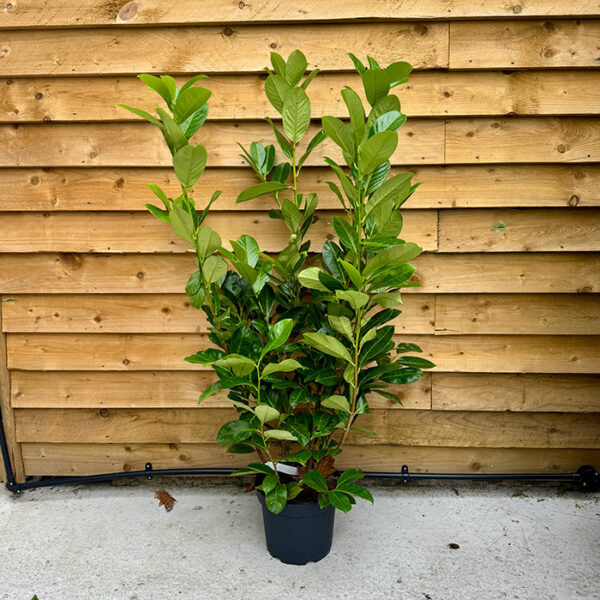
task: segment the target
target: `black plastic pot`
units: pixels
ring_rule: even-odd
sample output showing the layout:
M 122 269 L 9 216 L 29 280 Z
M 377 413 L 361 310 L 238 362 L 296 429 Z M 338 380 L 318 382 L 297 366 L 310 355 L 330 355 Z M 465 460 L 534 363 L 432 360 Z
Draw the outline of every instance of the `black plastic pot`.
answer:
M 264 494 L 259 491 L 257 495 L 262 508 L 267 547 L 270 554 L 285 564 L 303 565 L 309 562 L 316 562 L 324 558 L 330 551 L 332 542 L 335 512 L 334 507 L 330 505 L 323 509 L 317 503 L 303 504 L 288 504 L 280 514 L 274 514 L 266 508 Z

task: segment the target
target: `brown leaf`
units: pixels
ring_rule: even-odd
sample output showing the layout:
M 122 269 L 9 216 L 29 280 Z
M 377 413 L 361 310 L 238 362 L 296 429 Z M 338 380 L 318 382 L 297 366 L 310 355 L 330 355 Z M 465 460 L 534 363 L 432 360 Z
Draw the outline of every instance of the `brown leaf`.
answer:
M 336 470 L 334 466 L 334 458 L 328 454 L 323 460 L 319 462 L 317 466 L 317 470 L 326 478 L 331 474 L 335 473 Z
M 155 493 L 155 498 L 159 500 L 159 507 L 164 506 L 166 511 L 169 512 L 173 509 L 174 504 L 177 500 L 171 496 L 167 491 L 163 489 Z

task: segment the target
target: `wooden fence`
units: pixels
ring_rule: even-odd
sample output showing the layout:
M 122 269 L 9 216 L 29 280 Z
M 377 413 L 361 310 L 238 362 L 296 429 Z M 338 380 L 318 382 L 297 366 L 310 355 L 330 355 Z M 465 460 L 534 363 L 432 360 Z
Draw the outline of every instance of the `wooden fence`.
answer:
M 248 168 L 242 168 L 235 141 L 271 140 L 262 116 L 274 114 L 264 99 L 260 73 L 273 49 L 285 55 L 298 46 L 323 72 L 309 88 L 314 114 L 346 114 L 338 90 L 358 83 L 345 52 L 375 55 L 382 63 L 407 59 L 417 68 L 409 83 L 396 89 L 410 120 L 402 129 L 394 163 L 414 170 L 422 185 L 405 210 L 406 238 L 422 245 L 427 252 L 416 261 L 423 286 L 406 295 L 404 314 L 396 325 L 403 340 L 419 343 L 438 366 L 420 382 L 405 388 L 403 409 L 380 399 L 362 423 L 379 432 L 378 438 L 355 438 L 339 462 L 369 469 L 398 470 L 403 463 L 421 471 L 561 471 L 600 461 L 600 124 L 600 3 L 589 0 L 405 0 L 284 3 L 267 0 L 197 2 L 193 1 L 33 0 L 6 4 L 0 12 L 0 267 L 1 318 L 0 369 L 2 413 L 17 475 L 69 475 L 140 469 L 150 460 L 156 467 L 230 466 L 248 458 L 229 455 L 214 442 L 218 426 L 232 411 L 219 396 L 197 408 L 198 392 L 213 376 L 181 359 L 204 344 L 206 321 L 187 302 L 183 289 L 193 258 L 168 227 L 144 211 L 150 181 L 175 189 L 168 153 L 154 128 L 115 106 L 120 102 L 152 109 L 153 97 L 135 77 L 138 72 L 212 75 L 205 85 L 213 91 L 209 120 L 196 137 L 209 149 L 209 167 L 196 194 L 200 199 L 216 187 L 225 191 L 208 223 L 228 239 L 250 232 L 265 250 L 278 250 L 286 239 L 285 231 L 267 218 L 264 198 L 236 207 L 235 194 L 254 181 Z M 329 175 L 320 159 L 332 149 L 325 144 L 311 159 L 305 186 L 320 193 L 320 215 L 313 232 L 324 241 L 337 203 L 325 183 Z

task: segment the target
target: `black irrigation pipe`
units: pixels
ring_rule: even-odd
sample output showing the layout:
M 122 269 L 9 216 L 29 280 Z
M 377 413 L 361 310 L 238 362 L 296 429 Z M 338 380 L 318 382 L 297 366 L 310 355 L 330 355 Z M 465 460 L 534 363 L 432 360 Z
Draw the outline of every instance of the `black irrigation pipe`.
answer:
M 70 484 L 72 485 L 138 477 L 145 477 L 150 480 L 155 476 L 214 475 L 228 475 L 235 470 L 230 468 L 188 468 L 154 469 L 151 462 L 146 463 L 145 470 L 141 471 L 118 472 L 86 476 L 66 477 L 49 477 L 34 481 L 30 481 L 23 483 L 16 483 L 8 449 L 1 413 L 0 414 L 0 447 L 6 475 L 6 488 L 16 494 L 28 489 Z M 600 490 L 600 476 L 598 472 L 593 466 L 587 465 L 582 466 L 574 473 L 484 474 L 410 473 L 407 466 L 403 465 L 400 473 L 386 472 L 365 472 L 365 477 L 375 478 L 398 479 L 404 484 L 408 484 L 410 480 L 461 480 L 484 481 L 547 481 L 570 482 L 579 486 L 582 491 L 590 492 Z

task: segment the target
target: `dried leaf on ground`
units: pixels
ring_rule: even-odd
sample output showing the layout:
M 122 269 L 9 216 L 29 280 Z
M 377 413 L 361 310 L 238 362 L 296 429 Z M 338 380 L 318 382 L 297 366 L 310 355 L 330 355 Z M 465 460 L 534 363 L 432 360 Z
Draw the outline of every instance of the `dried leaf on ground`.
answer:
M 155 492 L 155 498 L 159 500 L 159 507 L 164 506 L 166 511 L 169 512 L 173 509 L 174 504 L 177 500 L 171 496 L 165 489 Z

